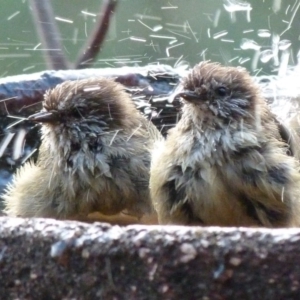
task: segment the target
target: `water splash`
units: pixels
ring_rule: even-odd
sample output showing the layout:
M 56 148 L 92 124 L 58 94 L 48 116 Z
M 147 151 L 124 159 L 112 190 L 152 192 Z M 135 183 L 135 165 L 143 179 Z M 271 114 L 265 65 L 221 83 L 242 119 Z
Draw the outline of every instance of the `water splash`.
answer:
M 253 49 L 254 50 L 258 50 L 262 47 L 259 45 L 253 40 L 245 38 L 244 38 L 241 40 L 240 47 L 243 50 Z
M 270 61 L 273 57 L 273 51 L 269 49 L 262 51 L 260 56 L 260 60 L 262 63 L 266 63 Z
M 267 29 L 260 29 L 257 31 L 257 35 L 262 38 L 269 38 L 271 35 L 270 31 Z
M 230 12 L 243 11 L 251 11 L 252 9 L 252 8 L 251 4 L 245 1 L 237 0 L 224 0 L 224 4 L 223 5 L 226 11 Z

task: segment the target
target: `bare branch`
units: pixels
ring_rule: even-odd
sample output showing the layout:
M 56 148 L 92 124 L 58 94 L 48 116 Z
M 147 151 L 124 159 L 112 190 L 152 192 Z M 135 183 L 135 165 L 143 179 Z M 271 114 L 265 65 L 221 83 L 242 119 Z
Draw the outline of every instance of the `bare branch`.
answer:
M 42 47 L 45 48 L 43 52 L 49 69 L 53 69 L 57 70 L 62 69 L 68 69 L 69 64 L 64 54 L 59 31 L 56 25 L 52 8 L 51 1 L 45 0 L 30 0 L 31 10 L 36 29 L 37 29 L 38 35 L 42 43 Z
M 108 30 L 111 18 L 116 8 L 117 0 L 105 0 L 103 6 L 101 10 L 102 13 L 97 22 L 92 33 L 84 46 L 80 52 L 79 56 L 75 65 L 75 69 L 81 69 L 90 66 L 95 59 L 103 43 L 105 37 Z M 38 1 L 40 0 L 35 0 Z

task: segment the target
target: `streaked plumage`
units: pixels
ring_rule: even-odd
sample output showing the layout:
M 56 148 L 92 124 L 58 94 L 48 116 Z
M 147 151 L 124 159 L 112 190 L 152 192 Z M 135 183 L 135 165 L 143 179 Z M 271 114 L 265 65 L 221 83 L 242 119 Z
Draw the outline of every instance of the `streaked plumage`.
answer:
M 149 181 L 150 151 L 155 140 L 160 138 L 160 134 L 153 125 L 138 112 L 130 98 L 121 85 L 111 80 L 103 78 L 92 78 L 92 79 L 64 82 L 46 93 L 41 112 L 28 118 L 42 124 L 42 142 L 37 163 L 29 162 L 20 168 L 3 197 L 5 201 L 6 211 L 10 216 L 33 217 L 50 217 L 62 219 L 69 218 L 73 219 L 97 211 L 109 215 L 115 214 L 125 210 L 129 214 L 136 216 L 141 216 L 152 211 L 148 185 Z
M 196 66 L 184 80 L 179 94 L 184 101 L 182 118 L 174 129 L 171 129 L 166 140 L 155 151 L 152 160 L 150 183 L 151 196 L 161 224 L 190 224 L 232 226 L 264 226 L 269 227 L 296 226 L 300 225 L 300 181 L 298 160 L 289 154 L 296 148 L 290 148 L 282 136 L 289 138 L 288 130 L 278 122 L 269 109 L 259 90 L 248 73 L 243 68 L 224 67 L 214 63 L 203 62 Z

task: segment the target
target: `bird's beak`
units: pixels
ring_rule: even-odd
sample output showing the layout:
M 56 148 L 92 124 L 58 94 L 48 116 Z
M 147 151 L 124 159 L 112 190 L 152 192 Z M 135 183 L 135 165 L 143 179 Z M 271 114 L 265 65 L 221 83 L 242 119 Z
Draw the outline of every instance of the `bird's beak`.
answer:
M 184 99 L 189 102 L 193 102 L 201 100 L 200 99 L 200 95 L 193 91 L 185 90 L 184 90 L 179 93 L 176 95 L 182 97 Z
M 47 123 L 52 123 L 58 121 L 58 117 L 57 114 L 50 112 L 41 111 L 28 117 L 28 120 L 36 122 Z

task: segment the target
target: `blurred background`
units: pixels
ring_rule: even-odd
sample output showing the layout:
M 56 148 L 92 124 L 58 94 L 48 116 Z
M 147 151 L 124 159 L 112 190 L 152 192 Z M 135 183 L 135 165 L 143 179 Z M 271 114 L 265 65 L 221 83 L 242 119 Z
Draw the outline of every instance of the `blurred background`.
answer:
M 300 16 L 300 0 L 254 0 L 250 1 L 232 0 L 172 0 L 168 1 L 156 0 L 119 0 L 117 6 L 100 52 L 93 66 L 98 68 L 128 66 L 141 66 L 151 64 L 168 64 L 172 66 L 192 66 L 201 60 L 208 59 L 221 62 L 226 65 L 241 65 L 245 67 L 254 75 L 283 74 L 288 66 L 296 65 L 298 61 Z M 47 69 L 43 55 L 44 50 L 33 22 L 29 0 L 1 0 L 0 18 L 0 77 L 37 72 Z M 101 14 L 102 0 L 51 0 L 55 16 L 55 20 L 61 34 L 63 50 L 69 61 L 74 62 L 84 43 L 95 25 L 97 17 Z

